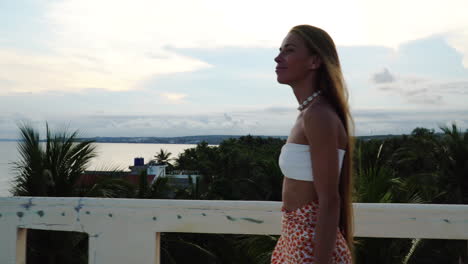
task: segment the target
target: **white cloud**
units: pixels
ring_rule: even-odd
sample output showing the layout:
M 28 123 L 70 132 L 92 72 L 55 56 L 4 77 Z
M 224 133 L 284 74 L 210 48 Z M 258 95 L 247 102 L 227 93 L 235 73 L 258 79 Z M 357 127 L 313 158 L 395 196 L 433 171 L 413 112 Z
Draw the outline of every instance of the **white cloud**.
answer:
M 400 44 L 412 40 L 419 39 L 436 34 L 451 32 L 459 32 L 468 27 L 468 19 L 465 12 L 468 8 L 468 2 L 464 0 L 449 0 L 445 1 L 433 0 L 414 0 L 410 1 L 402 0 L 389 1 L 359 0 L 358 2 L 364 16 L 366 31 L 366 41 L 368 44 L 381 45 L 396 47 Z
M 312 24 L 326 29 L 338 45 L 376 45 L 397 48 L 400 44 L 438 34 L 448 34 L 449 43 L 465 55 L 465 67 L 468 67 L 468 18 L 465 11 L 468 7 L 468 2 L 464 0 L 420 0 L 408 1 L 404 0 L 386 1 L 363 0 L 347 1 L 334 0 L 317 2 L 305 0 L 295 0 L 290 2 L 261 0 L 255 1 L 246 0 L 230 1 L 204 0 L 174 0 L 170 1 L 154 0 L 117 1 L 107 0 L 96 1 L 90 0 L 68 0 L 53 3 L 50 7 L 48 16 L 57 34 L 57 39 L 51 40 L 51 45 L 73 54 L 80 51 L 88 52 L 99 57 L 112 66 L 120 64 L 114 57 L 118 55 L 121 64 L 140 62 L 140 52 L 153 52 L 158 54 L 165 45 L 183 48 L 201 47 L 206 48 L 230 46 L 250 46 L 277 47 L 288 30 L 293 26 L 299 24 Z
M 394 81 L 395 81 L 395 77 L 391 74 L 387 68 L 385 68 L 381 71 L 383 72 L 378 72 L 376 73 L 371 77 L 373 82 L 378 83 L 390 83 Z
M 164 45 L 170 45 L 178 47 L 209 47 L 236 46 L 278 46 L 286 33 L 293 25 L 306 23 L 320 26 L 335 34 L 340 41 L 358 40 L 359 29 L 362 24 L 360 19 L 358 5 L 352 2 L 332 1 L 312 3 L 306 0 L 297 0 L 286 4 L 280 1 L 270 1 L 264 0 L 254 1 L 242 0 L 231 2 L 211 0 L 175 0 L 171 1 L 151 0 L 119 1 L 103 0 L 99 1 L 85 0 L 68 0 L 52 3 L 50 10 L 49 17 L 56 27 L 61 38 L 66 39 L 79 36 L 78 44 L 100 48 L 107 45 L 109 41 L 113 43 L 132 44 L 136 48 L 150 44 L 156 47 Z M 343 23 L 336 23 L 337 18 L 341 20 L 351 16 L 355 17 Z M 329 16 L 327 11 L 334 11 L 334 17 Z M 352 33 L 342 28 L 348 29 L 353 27 Z M 335 8 L 339 2 L 341 8 Z M 313 10 L 323 10 L 320 12 L 313 12 Z M 290 15 L 291 10 L 295 13 Z
M 47 14 L 49 29 L 52 33 L 52 38 L 45 44 L 51 52 L 41 53 L 16 49 L 0 49 L 0 65 L 2 69 L 0 76 L 2 93 L 13 92 L 36 92 L 48 90 L 74 91 L 92 88 L 100 88 L 115 91 L 138 89 L 140 83 L 154 75 L 191 71 L 209 67 L 207 63 L 180 55 L 163 48 L 169 43 L 164 41 L 165 35 L 158 39 L 158 28 L 154 29 L 152 8 L 147 9 L 143 2 L 137 3 L 126 1 L 63 1 L 51 3 Z M 174 14 L 167 13 L 166 18 Z M 3 83 L 10 80 L 8 85 Z M 172 34 L 179 34 L 175 30 Z
M 436 0 L 397 0 L 391 1 L 359 0 L 354 4 L 359 5 L 359 10 L 361 10 L 363 31 L 362 37 L 359 41 L 351 44 L 376 45 L 390 47 L 397 49 L 402 44 L 413 40 L 420 39 L 435 35 L 441 35 L 445 37 L 450 45 L 462 53 L 464 67 L 468 69 L 468 16 L 465 14 L 468 9 L 468 1 L 464 0 L 448 0 L 444 1 Z M 346 19 L 353 19 L 350 16 Z
M 443 80 L 437 80 L 411 75 L 399 75 L 391 72 L 387 69 L 383 69 L 385 71 L 372 74 L 371 79 L 377 89 L 385 93 L 400 96 L 406 100 L 409 104 L 424 105 L 432 105 L 440 107 L 440 106 L 445 105 L 464 107 L 466 104 L 466 96 L 468 93 L 468 79 L 462 80 L 453 80 L 449 81 Z
M 0 65 L 2 69 L 0 73 L 0 79 L 10 82 L 10 84 L 1 84 L 1 92 L 38 92 L 50 90 L 63 91 L 74 91 L 92 88 L 98 88 L 115 91 L 137 89 L 139 83 L 155 74 L 164 74 L 189 71 L 210 66 L 203 62 L 188 58 L 169 52 L 165 52 L 166 59 L 152 58 L 143 54 L 131 54 L 114 50 L 107 52 L 106 56 L 101 56 L 99 52 L 94 53 L 81 49 L 68 49 L 62 48 L 57 55 L 44 55 L 26 52 L 22 50 L 0 50 Z
M 465 68 L 468 68 L 468 25 L 461 29 L 452 31 L 452 32 L 447 33 L 448 43 L 459 52 L 464 55 L 463 60 L 463 64 Z
M 166 93 L 161 93 L 161 96 L 166 99 L 170 101 L 171 102 L 180 103 L 186 96 L 187 98 L 187 94 L 178 93 L 174 93 L 164 92 Z
M 44 24 L 49 26 L 50 38 L 45 45 L 50 52 L 36 53 L 18 49 L 0 50 L 0 81 L 1 92 L 34 92 L 48 90 L 79 90 L 89 88 L 99 88 L 116 91 L 138 89 L 144 81 L 155 75 L 199 70 L 211 66 L 204 62 L 179 55 L 165 48 L 169 46 L 185 48 L 196 47 L 208 48 L 231 46 L 244 46 L 277 47 L 290 27 L 302 23 L 317 25 L 327 30 L 339 45 L 379 45 L 397 47 L 402 43 L 436 34 L 445 34 L 450 44 L 464 55 L 464 65 L 468 68 L 468 18 L 465 13 L 468 8 L 468 2 L 464 0 L 448 0 L 380 1 L 368 0 L 342 1 L 336 0 L 316 2 L 305 0 L 285 1 L 249 0 L 227 1 L 205 0 L 174 0 L 170 1 L 154 0 L 137 0 L 133 1 L 115 0 L 66 0 L 48 2 Z
M 385 108 L 379 109 L 375 108 L 367 109 L 354 109 L 353 113 L 355 124 L 356 135 L 374 135 L 397 134 L 409 134 L 414 128 L 419 127 L 432 128 L 439 132 L 439 126 L 444 125 L 448 125 L 454 122 L 457 124 L 458 128 L 463 130 L 468 129 L 468 121 L 466 118 L 468 112 L 468 108 L 456 109 L 441 111 L 435 108 L 428 108 L 424 110 L 404 109 L 391 109 Z
M 249 134 L 256 135 L 268 135 L 287 136 L 293 124 L 297 114 L 295 109 L 275 107 L 276 111 L 271 112 L 272 108 L 233 112 L 221 112 L 202 114 L 161 115 L 96 115 L 92 116 L 76 115 L 47 119 L 50 126 L 59 128 L 68 127 L 71 132 L 79 127 L 81 137 L 106 136 L 179 136 L 202 135 L 245 135 Z M 365 135 L 394 134 L 410 133 L 416 127 L 434 128 L 438 130 L 438 125 L 449 125 L 453 122 L 457 123 L 458 127 L 463 130 L 468 129 L 468 122 L 467 118 L 468 108 L 441 111 L 435 108 L 427 108 L 426 110 L 377 108 L 361 109 L 352 110 L 355 123 L 355 134 L 359 136 Z M 16 116 L 0 114 L 0 138 L 14 138 L 18 137 L 16 123 L 20 120 Z M 21 119 L 27 120 L 36 127 L 42 127 L 45 122 L 41 117 L 33 119 Z

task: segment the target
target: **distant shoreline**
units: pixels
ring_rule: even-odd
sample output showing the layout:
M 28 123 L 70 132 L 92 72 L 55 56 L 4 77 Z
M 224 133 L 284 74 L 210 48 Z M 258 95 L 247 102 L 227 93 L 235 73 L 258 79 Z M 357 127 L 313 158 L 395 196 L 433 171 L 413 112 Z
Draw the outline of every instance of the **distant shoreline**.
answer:
M 278 138 L 286 140 L 288 136 L 284 136 L 244 135 L 204 135 L 200 136 L 193 136 L 171 137 L 100 137 L 82 138 L 78 138 L 77 141 L 93 140 L 97 143 L 130 143 L 153 144 L 198 144 L 202 142 L 206 142 L 211 145 L 218 145 L 223 141 L 229 139 L 236 139 L 247 136 L 267 138 Z M 387 138 L 400 137 L 405 134 L 397 135 L 387 134 L 389 135 L 358 136 L 356 137 L 359 139 L 365 140 L 376 139 L 383 139 Z M 20 139 L 0 139 L 0 142 L 18 142 Z M 443 133 L 434 133 L 437 135 Z M 44 142 L 44 139 L 40 140 Z
M 200 136 L 193 136 L 171 137 L 99 137 L 81 138 L 77 138 L 77 142 L 88 140 L 92 140 L 98 143 L 131 143 L 154 144 L 198 144 L 202 142 L 206 142 L 209 144 L 218 144 L 225 140 L 230 139 L 235 139 L 248 135 L 202 135 Z M 253 137 L 259 137 L 266 138 L 270 137 L 275 138 L 287 139 L 287 136 L 262 136 L 250 135 Z M 20 139 L 0 139 L 0 141 L 9 142 L 18 142 Z M 42 138 L 41 141 L 45 141 Z

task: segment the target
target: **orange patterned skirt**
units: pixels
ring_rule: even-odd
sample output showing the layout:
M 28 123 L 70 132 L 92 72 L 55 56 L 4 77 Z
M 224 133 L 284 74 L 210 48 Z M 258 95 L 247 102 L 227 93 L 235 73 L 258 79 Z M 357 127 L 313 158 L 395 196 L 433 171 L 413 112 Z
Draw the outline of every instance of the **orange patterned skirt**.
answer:
M 310 202 L 304 206 L 288 212 L 282 207 L 282 232 L 280 237 L 272 254 L 271 264 L 311 264 L 315 263 L 314 241 L 315 231 L 315 227 L 317 223 L 318 209 L 318 204 L 315 202 Z M 352 263 L 351 258 L 351 254 L 346 242 L 341 232 L 337 229 L 337 236 L 335 248 L 333 252 L 333 264 L 348 264 Z

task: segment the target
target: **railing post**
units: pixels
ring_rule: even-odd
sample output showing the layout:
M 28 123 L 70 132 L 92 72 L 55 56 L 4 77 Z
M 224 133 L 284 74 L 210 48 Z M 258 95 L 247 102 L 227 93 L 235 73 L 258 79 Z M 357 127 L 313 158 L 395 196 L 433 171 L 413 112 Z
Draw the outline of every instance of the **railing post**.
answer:
M 16 252 L 16 264 L 26 264 L 26 256 L 27 238 L 27 229 L 23 228 L 17 228 Z
M 468 262 L 468 240 L 466 241 L 467 243 L 466 253 L 465 257 Z
M 26 264 L 26 239 L 27 229 L 18 228 L 14 225 L 8 224 L 0 224 L 0 259 L 2 264 Z
M 161 234 L 162 233 L 158 232 L 156 234 L 156 242 L 155 247 L 156 245 L 155 252 L 155 264 L 160 264 L 161 262 Z

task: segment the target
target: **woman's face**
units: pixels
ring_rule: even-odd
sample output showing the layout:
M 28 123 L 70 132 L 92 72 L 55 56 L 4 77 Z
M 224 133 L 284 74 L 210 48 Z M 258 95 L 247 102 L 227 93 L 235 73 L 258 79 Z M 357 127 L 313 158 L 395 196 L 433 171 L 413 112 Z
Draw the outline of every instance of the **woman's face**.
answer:
M 302 80 L 309 74 L 314 67 L 312 67 L 313 63 L 313 59 L 308 50 L 303 40 L 294 32 L 290 32 L 285 38 L 282 43 L 280 48 L 280 52 L 276 58 L 274 59 L 277 64 L 276 68 L 277 80 L 279 83 L 293 85 L 293 84 Z

